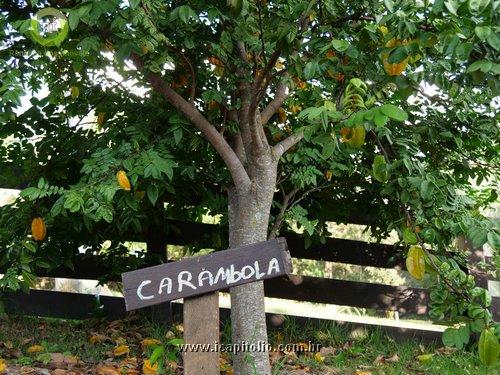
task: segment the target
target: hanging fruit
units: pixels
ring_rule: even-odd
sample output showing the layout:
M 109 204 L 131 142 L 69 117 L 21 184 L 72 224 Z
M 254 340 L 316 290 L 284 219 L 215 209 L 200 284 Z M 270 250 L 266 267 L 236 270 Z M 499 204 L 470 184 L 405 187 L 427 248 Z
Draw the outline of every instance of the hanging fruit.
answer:
M 71 96 L 74 100 L 75 99 L 79 97 L 79 88 L 76 86 L 71 86 L 70 93 L 71 91 Z
M 383 155 L 376 155 L 373 162 L 372 167 L 372 173 L 374 178 L 378 181 L 384 183 L 388 181 L 389 179 L 389 168 Z
M 125 190 L 128 191 L 132 190 L 131 189 L 131 185 L 126 173 L 124 170 L 119 170 L 116 175 L 117 180 L 120 187 Z
M 406 266 L 409 273 L 416 279 L 421 280 L 425 273 L 425 256 L 424 252 L 422 248 L 418 246 L 411 246 L 408 252 L 406 260 Z
M 46 227 L 45 223 L 43 219 L 39 217 L 37 217 L 32 220 L 31 226 L 32 236 L 35 241 L 42 241 L 45 239 L 46 235 Z
M 105 120 L 105 112 L 99 112 L 97 118 L 97 124 L 100 128 L 102 126 Z
M 382 60 L 384 69 L 388 75 L 393 76 L 398 76 L 404 71 L 407 66 L 409 62 L 409 57 L 407 57 L 401 61 L 397 63 L 390 63 L 389 58 L 390 52 L 382 53 Z M 388 48 L 392 48 L 403 45 L 407 44 L 407 40 L 400 40 L 393 38 L 387 42 L 385 46 Z
M 342 142 L 349 144 L 352 148 L 361 148 L 365 142 L 366 132 L 363 125 L 359 125 L 352 128 L 345 127 L 341 129 Z
M 333 176 L 333 172 L 330 170 L 326 170 L 324 174 L 325 179 L 330 182 Z
M 487 328 L 482 331 L 479 341 L 478 349 L 479 353 L 479 357 L 481 361 L 484 365 L 489 366 L 496 364 L 499 355 L 500 349 L 498 339 L 495 334 L 494 330 L 491 328 Z

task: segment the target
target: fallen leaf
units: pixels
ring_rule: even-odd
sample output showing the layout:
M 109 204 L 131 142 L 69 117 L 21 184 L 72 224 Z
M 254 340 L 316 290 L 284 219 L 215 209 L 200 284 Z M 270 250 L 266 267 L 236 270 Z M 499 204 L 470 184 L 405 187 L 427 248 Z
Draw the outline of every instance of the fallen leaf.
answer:
M 319 363 L 323 363 L 325 359 L 325 357 L 324 357 L 319 353 L 321 352 L 316 352 L 314 356 L 315 360 Z
M 146 338 L 141 341 L 141 344 L 143 348 L 148 348 L 155 345 L 160 345 L 161 343 L 161 341 L 153 338 Z
M 156 375 L 158 370 L 158 362 L 157 362 L 153 365 L 151 365 L 150 361 L 146 359 L 143 364 L 143 374 L 146 375 Z
M 68 372 L 66 370 L 62 369 L 56 369 L 52 371 L 51 375 L 68 375 Z
M 394 363 L 399 362 L 400 359 L 398 355 L 396 354 L 395 354 L 391 356 L 385 356 L 381 355 L 377 356 L 374 362 L 375 364 L 390 363 Z
M 117 356 L 122 356 L 130 353 L 130 348 L 126 345 L 119 345 L 114 349 L 113 354 L 114 356 L 119 357 Z
M 320 351 L 318 352 L 324 357 L 332 355 L 335 355 L 337 351 L 336 348 L 332 347 L 321 347 Z
M 96 368 L 97 372 L 97 375 L 121 375 L 121 371 L 116 368 L 116 367 L 108 365 L 101 365 Z
M 40 345 L 33 345 L 29 347 L 28 346 L 27 353 L 39 353 L 44 351 L 45 349 Z
M 7 365 L 4 359 L 0 359 L 0 373 L 4 373 L 6 371 L 7 367 Z
M 171 331 L 170 330 L 166 332 L 165 337 L 168 340 L 175 338 L 175 334 Z
M 275 352 L 274 350 L 269 352 L 269 356 L 271 365 L 272 365 L 278 361 L 284 356 L 282 352 L 276 350 Z
M 426 363 L 431 361 L 434 355 L 435 354 L 421 354 L 423 355 L 419 355 L 416 357 L 418 361 L 422 363 Z
M 5 348 L 9 349 L 13 349 L 13 343 L 11 341 L 7 341 L 2 344 L 6 347 Z
M 92 334 L 89 339 L 89 343 L 93 344 L 94 345 L 104 342 L 106 340 L 106 336 L 98 334 Z
M 372 375 L 372 372 L 366 371 L 357 370 L 354 374 L 355 375 Z

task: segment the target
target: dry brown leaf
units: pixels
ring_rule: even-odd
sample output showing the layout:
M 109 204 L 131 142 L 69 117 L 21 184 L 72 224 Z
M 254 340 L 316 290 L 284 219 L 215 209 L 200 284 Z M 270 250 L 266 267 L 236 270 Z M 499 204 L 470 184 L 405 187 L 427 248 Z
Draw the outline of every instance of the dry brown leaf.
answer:
M 391 356 L 385 356 L 381 355 L 377 356 L 375 360 L 374 361 L 375 364 L 392 363 L 399 362 L 400 359 L 398 355 L 399 354 L 395 354 Z
M 166 332 L 165 337 L 168 340 L 175 338 L 175 334 L 171 331 L 170 330 Z
M 97 372 L 97 375 L 121 375 L 121 371 L 115 367 L 114 366 L 106 365 L 101 365 L 96 368 Z
M 322 356 L 326 357 L 328 356 L 335 355 L 337 351 L 337 349 L 333 347 L 321 347 L 320 351 L 319 352 Z
M 11 341 L 7 341 L 3 343 L 3 346 L 5 346 L 5 348 L 9 349 L 13 349 L 13 343 Z
M 141 346 L 144 348 L 148 348 L 155 345 L 160 345 L 161 343 L 161 341 L 153 338 L 146 338 L 141 341 Z
M 321 352 L 316 352 L 314 355 L 314 359 L 319 363 L 323 363 L 325 359 L 326 358 L 319 353 Z
M 158 371 L 158 365 L 157 361 L 154 365 L 151 365 L 150 361 L 146 359 L 143 364 L 143 366 L 142 370 L 143 375 L 156 375 Z
M 33 345 L 29 347 L 28 346 L 27 353 L 39 353 L 44 351 L 45 349 L 40 345 Z
M 129 354 L 130 350 L 129 346 L 125 345 L 119 345 L 113 350 L 113 354 L 116 358 L 117 357 Z
M 89 343 L 93 344 L 94 345 L 104 342 L 107 338 L 106 336 L 99 334 L 92 334 L 89 339 Z
M 270 361 L 271 365 L 272 365 L 281 359 L 284 355 L 281 351 L 270 351 L 269 354 Z

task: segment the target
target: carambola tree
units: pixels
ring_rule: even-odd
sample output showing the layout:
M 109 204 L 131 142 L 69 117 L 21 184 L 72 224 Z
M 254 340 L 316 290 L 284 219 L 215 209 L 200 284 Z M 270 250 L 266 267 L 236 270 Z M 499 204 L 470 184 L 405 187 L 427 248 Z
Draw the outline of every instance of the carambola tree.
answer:
M 328 235 L 326 222 L 358 215 L 372 216 L 372 232 L 381 239 L 394 229 L 409 248 L 406 264 L 412 276 L 436 278 L 431 295 L 431 318 L 463 323 L 459 330 L 450 329 L 445 337 L 448 345 L 463 346 L 471 332 L 486 332 L 494 337 L 489 295 L 463 271 L 464 257 L 454 250 L 454 240 L 461 235 L 469 236 L 477 247 L 487 242 L 496 250 L 500 242 L 498 225 L 484 218 L 481 211 L 497 200 L 498 164 L 498 125 L 495 117 L 498 106 L 498 2 L 488 0 L 382 1 L 266 1 L 62 0 L 3 1 L 0 10 L 1 23 L 0 158 L 3 183 L 25 187 L 19 199 L 2 211 L 0 264 L 9 265 L 0 287 L 13 289 L 29 285 L 37 268 L 69 264 L 75 253 L 62 244 L 87 245 L 92 251 L 113 233 L 150 233 L 168 217 L 198 220 L 205 214 L 220 215 L 221 224 L 229 224 L 229 248 L 263 241 L 292 226 L 303 230 L 310 243 Z M 233 343 L 266 341 L 263 283 L 259 282 L 231 288 Z M 63 40 L 54 40 L 51 30 L 34 32 L 32 17 L 46 6 L 59 9 L 68 20 L 69 32 Z M 268 353 L 252 352 L 235 356 L 235 372 L 271 374 Z M 117 241 L 109 251 L 123 261 L 129 254 Z M 23 96 L 31 100 L 25 111 L 16 110 Z M 36 222 L 32 238 L 28 226 L 34 216 L 45 220 Z

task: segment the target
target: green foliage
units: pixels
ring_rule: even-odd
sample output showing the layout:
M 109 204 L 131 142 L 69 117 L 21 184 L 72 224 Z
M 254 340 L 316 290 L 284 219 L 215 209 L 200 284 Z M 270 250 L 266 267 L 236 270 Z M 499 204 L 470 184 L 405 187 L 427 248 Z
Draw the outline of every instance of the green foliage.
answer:
M 141 265 L 146 255 L 130 255 L 122 242 L 133 237 L 151 241 L 155 232 L 175 229 L 163 227 L 165 217 L 199 221 L 207 213 L 219 217 L 223 226 L 227 223 L 226 188 L 232 180 L 220 157 L 190 121 L 167 102 L 159 87 L 150 88 L 145 75 L 155 73 L 180 96 L 193 102 L 198 114 L 203 115 L 232 146 L 241 130 L 235 114 L 243 106 L 237 92 L 240 83 L 255 81 L 277 50 L 280 58 L 270 69 L 269 86 L 258 104 L 261 111 L 272 101 L 280 79 L 290 88 L 282 105 L 286 121 L 273 114 L 263 131 L 271 145 L 293 134 L 304 133 L 304 139 L 280 158 L 277 190 L 293 194 L 281 229 L 298 229 L 305 231 L 309 244 L 328 236 L 327 221 L 343 222 L 359 214 L 375 218 L 370 231 L 381 240 L 393 229 L 399 232 L 404 243 L 424 245 L 432 272 L 431 317 L 462 324 L 473 332 L 494 325 L 487 310 L 489 298 L 462 269 L 467 267 L 464 256 L 453 246 L 457 236 L 469 236 L 474 246 L 491 245 L 497 260 L 500 238 L 498 222 L 484 218 L 482 211 L 498 200 L 498 43 L 496 3 L 492 1 L 376 2 L 221 1 L 217 2 L 192 1 L 188 4 L 166 1 L 77 0 L 62 9 L 69 19 L 70 33 L 59 47 L 44 47 L 29 39 L 29 17 L 47 3 L 11 1 L 0 6 L 0 82 L 0 186 L 22 187 L 21 198 L 0 210 L 0 266 L 8 268 L 0 282 L 0 289 L 28 288 L 38 268 L 71 267 L 79 247 L 103 257 L 115 273 Z M 45 218 L 48 236 L 42 244 L 30 240 L 29 224 L 36 215 Z M 381 54 L 389 54 L 388 63 L 409 62 L 402 75 L 388 76 L 382 65 Z M 346 128 L 363 130 L 362 142 L 348 143 L 339 133 Z M 130 193 L 119 188 L 114 174 L 123 168 L 133 186 Z M 277 193 L 271 214 L 273 223 L 279 216 L 281 196 Z M 139 56 L 144 66 L 143 72 L 132 66 L 130 56 Z M 79 87 L 79 97 L 70 97 L 71 86 Z M 385 46 L 393 39 L 404 42 L 390 48 Z M 447 333 L 454 346 L 461 346 L 452 333 Z M 104 240 L 112 240 L 109 248 L 101 247 Z M 105 122 L 94 119 L 104 113 Z

